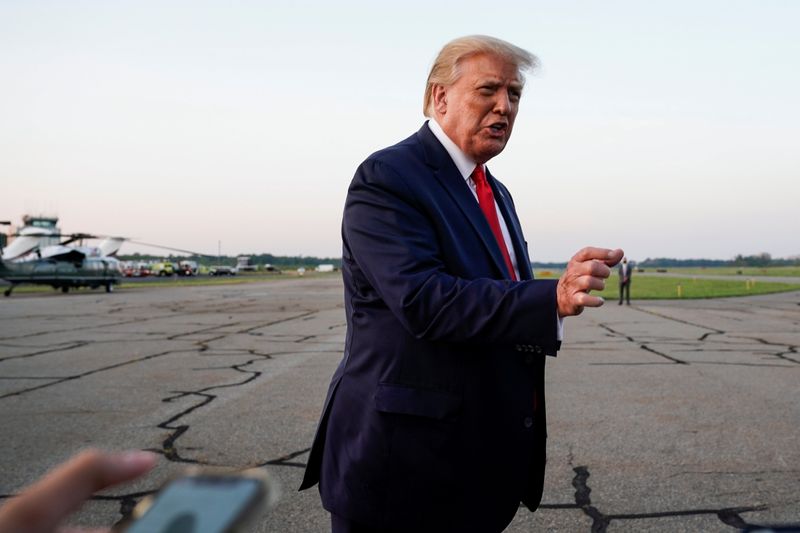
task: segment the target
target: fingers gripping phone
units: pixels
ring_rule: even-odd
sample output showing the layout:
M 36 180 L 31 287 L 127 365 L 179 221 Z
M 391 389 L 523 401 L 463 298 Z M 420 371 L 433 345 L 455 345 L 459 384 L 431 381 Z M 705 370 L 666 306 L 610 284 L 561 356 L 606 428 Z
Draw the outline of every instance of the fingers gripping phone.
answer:
M 265 472 L 259 468 L 236 473 L 211 473 L 200 470 L 190 471 L 187 475 L 168 482 L 154 496 L 144 500 L 137 505 L 132 514 L 133 522 L 125 529 L 125 533 L 229 533 L 239 531 L 259 510 L 263 510 L 269 501 L 275 498 L 275 488 Z

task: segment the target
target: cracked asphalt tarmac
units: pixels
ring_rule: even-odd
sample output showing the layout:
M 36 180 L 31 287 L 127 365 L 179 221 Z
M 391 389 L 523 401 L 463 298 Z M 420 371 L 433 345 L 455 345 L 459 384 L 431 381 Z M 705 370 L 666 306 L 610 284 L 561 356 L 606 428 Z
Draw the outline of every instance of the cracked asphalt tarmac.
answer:
M 341 280 L 336 276 L 227 286 L 124 289 L 110 295 L 87 291 L 68 294 L 20 294 L 0 302 L 0 498 L 6 498 L 83 447 L 151 449 L 165 456 L 152 475 L 94 498 L 73 521 L 82 525 L 109 525 L 118 521 L 137 501 L 187 464 L 241 468 L 264 465 L 283 486 L 280 502 L 254 531 L 321 532 L 330 527 L 315 490 L 296 492 L 330 377 L 340 359 L 344 336 Z M 800 292 L 714 300 L 644 302 L 628 307 L 611 303 L 566 322 L 565 341 L 558 358 L 548 360 L 548 467 L 543 507 L 533 515 L 523 508 L 506 531 L 734 531 L 750 525 L 800 523 Z

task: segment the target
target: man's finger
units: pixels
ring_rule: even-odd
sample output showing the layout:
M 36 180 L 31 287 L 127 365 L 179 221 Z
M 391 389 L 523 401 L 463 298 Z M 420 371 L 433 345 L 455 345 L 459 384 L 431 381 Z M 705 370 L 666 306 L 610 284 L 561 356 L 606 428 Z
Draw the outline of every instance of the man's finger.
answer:
M 602 297 L 596 296 L 591 295 L 587 293 L 576 293 L 575 299 L 580 307 L 599 307 L 603 305 L 605 301 Z
M 593 247 L 585 247 L 577 252 L 573 257 L 574 261 L 583 262 L 593 260 L 601 260 L 609 266 L 614 266 L 622 259 L 624 252 L 620 249 L 612 249 Z
M 134 451 L 112 454 L 91 450 L 83 452 L 54 471 L 32 489 L 48 494 L 58 507 L 57 511 L 61 514 L 72 512 L 94 493 L 105 488 L 136 478 L 153 468 L 157 461 L 157 455 L 148 452 Z
M 609 254 L 609 258 L 604 262 L 610 267 L 617 265 L 621 261 L 624 256 L 624 251 L 621 249 L 615 249 Z
M 584 282 L 586 292 L 593 290 L 601 291 L 605 289 L 605 281 L 602 279 L 597 277 L 589 276 Z
M 0 509 L 0 532 L 6 531 L 7 523 L 12 527 L 7 531 L 41 532 L 53 531 L 64 518 L 77 509 L 94 493 L 107 487 L 136 478 L 153 468 L 157 460 L 157 455 L 147 452 L 135 451 L 118 454 L 109 454 L 94 450 L 83 452 L 57 468 L 17 497 L 8 502 L 4 508 Z
M 580 264 L 585 266 L 586 272 L 589 275 L 593 277 L 604 279 L 609 277 L 611 273 L 611 269 L 603 262 L 598 260 L 593 260 Z

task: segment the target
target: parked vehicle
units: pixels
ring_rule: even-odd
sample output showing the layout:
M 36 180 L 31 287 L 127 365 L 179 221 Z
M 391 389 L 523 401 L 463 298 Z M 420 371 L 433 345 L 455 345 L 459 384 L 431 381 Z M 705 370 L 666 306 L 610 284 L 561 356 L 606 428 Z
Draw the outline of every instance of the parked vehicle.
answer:
M 145 277 L 151 275 L 151 266 L 147 263 L 142 262 L 138 263 L 126 262 L 122 264 L 122 274 L 126 277 Z
M 153 275 L 162 276 L 171 276 L 177 272 L 178 268 L 173 262 L 163 262 L 153 263 L 151 271 Z
M 251 258 L 248 256 L 238 256 L 237 259 L 237 264 L 236 268 L 237 272 L 248 272 L 246 271 L 254 272 L 258 270 L 257 265 L 251 263 Z
M 177 271 L 178 275 L 183 276 L 192 276 L 197 275 L 198 271 L 198 264 L 194 261 L 185 260 L 179 262 Z
M 237 274 L 237 269 L 234 267 L 220 265 L 210 267 L 209 271 L 209 275 L 214 276 L 219 276 L 226 275 L 233 276 Z

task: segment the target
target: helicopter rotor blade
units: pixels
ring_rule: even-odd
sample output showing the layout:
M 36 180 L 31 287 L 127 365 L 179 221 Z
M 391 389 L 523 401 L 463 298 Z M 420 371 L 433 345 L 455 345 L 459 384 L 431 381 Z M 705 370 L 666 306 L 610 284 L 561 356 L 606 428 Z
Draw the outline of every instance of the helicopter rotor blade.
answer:
M 16 232 L 10 236 L 17 237 L 51 238 L 66 239 L 60 244 L 67 244 L 82 239 L 97 239 L 106 237 L 107 236 L 85 233 L 48 233 L 44 232 L 40 233 L 22 233 Z
M 134 244 L 160 249 L 192 255 L 213 258 L 217 256 L 215 255 L 173 247 L 166 246 L 134 240 L 126 237 L 114 236 L 100 234 L 78 233 L 48 233 L 22 234 L 16 233 L 15 236 L 22 236 L 35 237 L 64 239 L 59 245 L 67 245 L 85 239 L 117 239 Z
M 65 241 L 61 242 L 61 245 L 66 245 L 71 243 L 77 241 L 85 239 L 97 239 L 102 237 L 96 235 L 84 233 L 73 233 L 75 234 L 59 235 L 59 237 L 68 237 Z
M 197 256 L 210 257 L 217 257 L 214 255 L 212 255 L 195 251 L 188 250 L 171 247 L 138 241 L 129 239 L 126 241 L 135 244 L 172 251 L 184 253 Z

